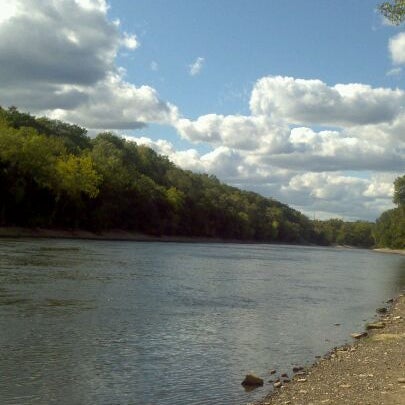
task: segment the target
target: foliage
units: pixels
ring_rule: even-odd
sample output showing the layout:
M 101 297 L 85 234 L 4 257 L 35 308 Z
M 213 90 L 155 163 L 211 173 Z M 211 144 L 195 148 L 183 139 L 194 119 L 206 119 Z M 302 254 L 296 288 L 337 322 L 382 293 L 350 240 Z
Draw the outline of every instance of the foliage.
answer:
M 374 223 L 363 221 L 348 222 L 338 219 L 331 219 L 326 221 L 314 221 L 315 227 L 318 233 L 319 234 L 323 235 L 326 244 L 333 244 L 353 246 L 367 248 L 374 246 L 375 243 L 373 235 L 374 229 Z
M 385 212 L 377 219 L 374 236 L 378 247 L 387 247 L 395 249 L 405 249 L 405 175 L 397 178 L 394 182 L 394 191 L 393 202 L 399 206 L 396 208 Z
M 394 193 L 393 202 L 399 206 L 405 207 L 405 175 L 402 176 L 397 178 L 394 182 Z
M 390 22 L 396 25 L 400 24 L 404 21 L 405 17 L 405 0 L 395 0 L 392 2 L 388 2 L 388 1 L 383 3 L 379 6 L 379 10 L 383 16 L 387 18 Z
M 197 174 L 181 169 L 149 148 L 126 140 L 108 132 L 102 133 L 92 139 L 87 136 L 84 128 L 45 118 L 37 118 L 12 108 L 0 110 L 0 225 L 36 226 L 82 228 L 96 231 L 116 228 L 139 231 L 156 235 L 160 234 L 277 242 L 327 244 L 336 243 L 367 247 L 374 244 L 371 224 L 363 222 L 346 223 L 340 220 L 320 221 L 311 221 L 301 213 L 275 200 L 223 184 L 213 175 Z
M 386 211 L 380 216 L 376 222 L 375 237 L 377 246 L 382 247 L 387 247 L 395 249 L 405 249 L 405 207 L 399 207 L 394 209 Z

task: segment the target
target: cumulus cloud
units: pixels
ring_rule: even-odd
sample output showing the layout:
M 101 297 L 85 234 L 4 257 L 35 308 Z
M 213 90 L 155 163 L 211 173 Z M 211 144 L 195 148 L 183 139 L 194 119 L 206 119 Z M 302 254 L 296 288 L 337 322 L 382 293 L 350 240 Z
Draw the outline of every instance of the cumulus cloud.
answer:
M 80 124 L 89 128 L 118 129 L 127 129 L 140 127 L 149 122 L 168 123 L 176 119 L 177 108 L 161 100 L 155 90 L 147 85 L 138 87 L 124 81 L 124 71 L 117 66 L 115 61 L 120 48 L 134 51 L 139 45 L 137 37 L 131 33 L 120 33 L 119 22 L 110 21 L 107 16 L 108 4 L 103 0 L 70 0 L 49 2 L 42 0 L 0 0 L 0 8 L 7 10 L 0 20 L 0 85 L 2 89 L 0 100 L 1 105 L 16 105 L 21 108 L 37 113 L 44 113 Z
M 376 88 L 362 84 L 338 84 L 330 86 L 319 80 L 309 80 L 278 76 L 260 78 L 252 88 L 249 115 L 231 115 L 209 114 L 201 116 L 194 120 L 183 118 L 177 122 L 176 127 L 181 136 L 191 142 L 203 142 L 214 147 L 211 155 L 193 156 L 193 168 L 201 166 L 210 173 L 221 173 L 222 179 L 285 201 L 308 213 L 314 208 L 325 216 L 336 214 L 348 217 L 371 218 L 383 210 L 391 207 L 392 179 L 405 169 L 405 113 L 405 93 L 400 89 Z M 383 172 L 390 178 L 386 181 L 381 180 Z M 375 181 L 377 172 L 381 176 Z
M 195 76 L 199 74 L 201 71 L 203 67 L 205 60 L 203 57 L 197 57 L 195 61 L 189 65 L 189 73 L 191 76 Z
M 180 119 L 176 124 L 179 133 L 185 138 L 194 142 L 208 142 L 214 145 L 225 145 L 234 148 L 246 150 L 255 150 L 264 146 L 269 150 L 275 151 L 284 149 L 286 136 L 285 132 L 289 128 L 272 123 L 266 116 L 252 116 L 232 115 L 226 116 L 214 114 L 210 114 L 200 117 L 195 121 L 191 121 L 187 119 Z
M 296 79 L 291 77 L 274 76 L 263 78 L 257 81 L 253 89 L 250 101 L 250 109 L 254 115 L 264 115 L 286 120 L 291 124 L 313 124 L 335 126 L 348 126 L 379 123 L 392 121 L 399 113 L 405 102 L 405 93 L 400 89 L 375 88 L 362 84 L 338 84 L 332 87 L 319 80 L 312 80 Z
M 394 64 L 404 64 L 405 62 L 405 32 L 402 32 L 389 39 L 389 50 L 391 58 Z

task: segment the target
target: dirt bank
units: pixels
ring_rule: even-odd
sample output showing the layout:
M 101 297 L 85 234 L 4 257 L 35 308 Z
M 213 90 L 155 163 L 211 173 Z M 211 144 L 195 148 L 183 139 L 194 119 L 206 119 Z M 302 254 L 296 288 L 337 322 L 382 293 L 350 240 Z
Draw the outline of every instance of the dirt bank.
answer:
M 380 322 L 376 326 L 382 329 L 368 330 L 368 336 L 357 341 L 352 345 L 336 349 L 310 368 L 295 375 L 291 382 L 284 384 L 258 404 L 265 405 L 319 405 L 323 404 L 332 405 L 405 405 L 405 296 L 401 295 L 393 302 L 391 311 L 381 316 Z

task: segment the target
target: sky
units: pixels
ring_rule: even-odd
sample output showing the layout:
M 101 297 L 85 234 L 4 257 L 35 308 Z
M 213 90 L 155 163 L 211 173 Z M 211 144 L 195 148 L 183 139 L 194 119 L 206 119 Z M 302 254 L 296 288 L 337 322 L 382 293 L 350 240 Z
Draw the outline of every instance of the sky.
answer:
M 215 175 L 223 182 L 279 200 L 314 218 L 333 218 L 375 220 L 384 210 L 392 208 L 393 179 L 405 173 L 405 26 L 393 27 L 377 12 L 378 0 L 109 0 L 0 0 L 0 105 L 4 107 L 15 105 L 21 110 L 81 125 L 93 136 L 102 131 L 112 131 L 131 141 L 150 146 L 182 168 Z

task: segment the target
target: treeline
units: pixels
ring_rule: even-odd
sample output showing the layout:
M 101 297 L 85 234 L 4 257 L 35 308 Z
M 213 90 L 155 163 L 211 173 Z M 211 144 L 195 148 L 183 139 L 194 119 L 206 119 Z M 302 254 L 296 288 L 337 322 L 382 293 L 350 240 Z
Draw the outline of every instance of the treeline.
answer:
M 323 236 L 317 233 L 311 221 L 299 212 L 274 200 L 220 183 L 215 177 L 204 174 L 197 174 L 178 168 L 164 156 L 160 156 L 151 149 L 123 139 L 110 133 L 102 133 L 93 139 L 87 136 L 85 129 L 62 122 L 19 112 L 16 108 L 1 109 L 0 115 L 0 225 L 7 226 L 62 228 L 78 228 L 100 231 L 110 229 L 133 230 L 155 235 L 177 235 L 265 241 L 325 243 Z
M 405 175 L 397 178 L 394 183 L 394 194 L 393 201 L 398 207 L 385 212 L 378 218 L 376 222 L 374 234 L 376 245 L 380 247 L 387 247 L 395 249 L 405 249 Z
M 315 229 L 318 234 L 322 235 L 327 244 L 332 245 L 342 245 L 369 248 L 375 245 L 374 232 L 375 223 L 364 221 L 346 222 L 340 219 L 332 219 L 324 221 L 314 220 Z
M 11 226 L 80 229 L 99 231 L 115 229 L 137 231 L 153 235 L 174 235 L 274 242 L 329 244 L 339 244 L 366 247 L 374 246 L 375 237 L 373 224 L 365 222 L 345 222 L 335 219 L 327 221 L 312 221 L 299 212 L 275 200 L 223 184 L 214 176 L 183 170 L 148 147 L 134 143 L 106 131 L 91 139 L 84 128 L 59 121 L 20 112 L 14 107 L 4 109 L 0 107 L 0 226 Z M 380 221 L 379 226 L 387 228 L 386 222 Z

